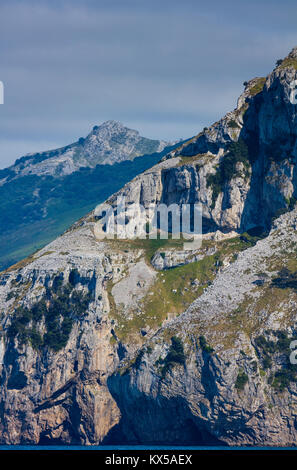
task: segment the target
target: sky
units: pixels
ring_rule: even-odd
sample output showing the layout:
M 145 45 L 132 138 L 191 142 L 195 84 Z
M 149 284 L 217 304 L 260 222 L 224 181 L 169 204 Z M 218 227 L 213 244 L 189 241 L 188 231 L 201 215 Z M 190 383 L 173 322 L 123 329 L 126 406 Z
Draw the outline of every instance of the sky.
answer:
M 265 76 L 273 69 L 276 60 L 286 56 L 297 43 L 297 0 L 223 0 L 88 0 L 42 0 L 34 1 L 0 0 L 0 79 L 4 84 L 4 104 L 0 105 L 0 169 L 10 165 L 17 158 L 31 152 L 41 151 L 66 145 L 89 133 L 92 127 L 110 119 L 117 120 L 129 127 L 136 129 L 145 137 L 167 140 L 176 140 L 194 135 L 235 107 L 238 95 L 243 91 L 243 82 L 256 76 Z

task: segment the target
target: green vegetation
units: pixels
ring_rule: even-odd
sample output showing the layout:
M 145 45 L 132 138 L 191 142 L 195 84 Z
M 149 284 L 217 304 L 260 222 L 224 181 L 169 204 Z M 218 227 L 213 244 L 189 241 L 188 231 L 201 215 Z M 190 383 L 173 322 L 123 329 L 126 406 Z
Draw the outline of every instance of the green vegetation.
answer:
M 235 388 L 240 391 L 242 391 L 243 390 L 245 386 L 248 381 L 248 376 L 243 370 L 239 370 L 236 380 L 235 384 Z
M 296 205 L 297 199 L 292 195 L 289 199 L 288 203 L 287 201 L 288 205 L 288 209 L 290 210 L 293 210 L 294 209 Z
M 290 351 L 290 347 L 289 346 L 292 339 L 289 339 L 286 332 L 282 330 L 278 331 L 272 332 L 277 338 L 277 341 L 268 340 L 262 335 L 255 338 L 255 343 L 257 347 L 261 349 L 263 354 L 266 356 L 268 356 L 277 352 L 286 353 Z
M 296 338 L 293 337 L 289 338 L 285 330 L 281 330 L 279 331 L 266 332 L 272 334 L 276 337 L 276 341 L 268 340 L 262 335 L 255 338 L 255 343 L 260 360 L 262 361 L 263 369 L 266 370 L 271 368 L 273 363 L 278 363 L 277 359 L 280 355 L 284 358 L 280 369 L 271 374 L 268 381 L 272 387 L 281 392 L 288 388 L 291 382 L 297 382 L 297 370 L 295 365 L 291 364 L 289 359 L 291 351 L 290 346 L 291 341 Z
M 140 302 L 136 311 L 132 311 L 128 314 L 120 305 L 115 305 L 112 293 L 113 283 L 109 281 L 107 289 L 111 309 L 110 313 L 116 324 L 115 328 L 117 337 L 124 342 L 131 340 L 142 343 L 143 339 L 140 333 L 141 329 L 147 327 L 156 328 L 162 325 L 169 313 L 173 316 L 177 316 L 187 308 L 195 299 L 201 295 L 206 287 L 210 285 L 225 258 L 229 258 L 255 244 L 260 237 L 261 228 L 249 231 L 245 234 L 247 238 L 242 239 L 238 237 L 215 243 L 218 252 L 210 256 L 206 256 L 201 260 L 159 272 L 150 290 Z M 112 241 L 113 250 L 143 249 L 148 263 L 161 243 L 162 249 L 169 249 L 177 243 L 181 244 L 183 240 L 135 240 L 127 242 L 119 241 Z M 213 246 L 212 242 L 203 241 L 204 248 Z
M 204 352 L 210 354 L 214 352 L 214 349 L 210 346 L 208 344 L 204 336 L 200 336 L 199 339 L 200 346 Z
M 116 335 L 122 341 L 128 341 L 131 336 L 136 342 L 135 332 L 140 342 L 142 340 L 140 330 L 148 326 L 155 328 L 162 325 L 169 312 L 176 315 L 182 312 L 198 296 L 202 293 L 204 288 L 209 285 L 214 277 L 217 270 L 216 261 L 218 257 L 214 255 L 205 258 L 201 261 L 195 262 L 158 273 L 156 280 L 150 291 L 139 303 L 141 314 L 134 313 L 128 317 L 125 311 L 122 311 L 120 306 L 115 305 L 111 291 L 112 285 L 108 285 L 108 290 L 111 307 L 111 315 L 116 321 Z M 200 279 L 196 286 L 195 282 L 196 279 Z
M 134 367 L 132 368 L 138 369 L 140 367 L 144 353 L 144 350 L 140 350 L 140 352 L 138 353 L 132 366 Z
M 65 347 L 68 341 L 74 322 L 82 319 L 85 314 L 92 299 L 90 292 L 83 294 L 74 290 L 73 286 L 69 283 L 63 286 L 61 277 L 55 276 L 51 290 L 47 289 L 46 298 L 39 301 L 34 304 L 30 308 L 23 306 L 18 307 L 15 312 L 10 325 L 7 331 L 8 338 L 12 338 L 17 337 L 20 343 L 30 343 L 35 350 L 47 346 L 55 352 Z M 44 319 L 45 327 L 45 332 L 41 333 L 39 326 Z
M 174 336 L 171 339 L 171 345 L 167 355 L 164 360 L 159 360 L 160 364 L 163 364 L 161 371 L 162 378 L 163 377 L 165 377 L 166 373 L 176 364 L 180 364 L 184 365 L 186 360 L 186 357 L 184 353 L 184 349 L 182 341 L 178 338 L 178 337 Z
M 153 239 L 145 238 L 147 239 L 121 240 L 122 239 L 109 240 L 105 241 L 115 250 L 127 251 L 130 250 L 136 250 L 140 249 L 144 251 L 145 258 L 148 263 L 150 263 L 153 256 L 158 250 L 164 249 L 176 248 L 174 249 L 183 248 L 184 239 L 173 239 L 170 233 L 168 235 L 169 239 L 161 239 L 159 235 L 157 239 Z M 161 252 L 161 256 L 164 257 L 164 252 Z
M 240 127 L 236 122 L 234 119 L 230 120 L 228 123 L 228 127 L 236 129 L 236 128 L 240 128 Z
M 295 58 L 289 57 L 282 60 L 277 61 L 277 67 L 282 68 L 293 67 L 296 71 L 297 69 L 297 59 Z
M 253 96 L 257 95 L 258 94 L 263 90 L 266 80 L 266 78 L 264 77 L 260 77 L 257 82 L 249 91 L 250 95 Z
M 291 382 L 295 382 L 297 381 L 296 372 L 296 366 L 293 365 L 289 363 L 288 362 L 287 366 L 276 372 L 269 379 L 270 382 L 272 387 L 276 389 L 277 391 L 282 392 L 286 390 L 289 386 Z
M 21 177 L 14 180 L 15 173 L 10 169 L 0 170 L 0 178 L 7 178 L 6 182 L 0 188 L 0 270 L 4 269 L 36 251 L 54 239 L 66 230 L 70 225 L 90 211 L 140 173 L 158 163 L 163 155 L 175 147 L 170 147 L 161 152 L 135 158 L 133 161 L 126 161 L 112 165 L 98 165 L 94 168 L 83 168 L 62 178 L 55 178 L 51 176 L 44 176 L 30 175 Z M 43 158 L 48 158 L 52 155 L 47 151 Z M 24 165 L 29 157 L 24 157 Z
M 242 140 L 244 139 L 240 139 L 236 142 L 233 142 L 230 144 L 227 152 L 220 162 L 220 163 L 215 174 L 209 174 L 207 178 L 207 185 L 212 187 L 212 202 L 211 206 L 212 210 L 215 206 L 215 203 L 219 195 L 223 190 L 225 185 L 230 182 L 232 178 L 240 175 L 240 173 L 237 169 L 237 164 L 242 163 L 244 167 L 244 172 L 245 176 L 248 176 L 250 167 L 249 152 L 247 144 Z
M 205 154 L 195 154 L 197 155 L 189 156 L 179 156 L 180 160 L 177 166 L 179 167 L 181 166 L 195 164 L 199 167 L 200 165 L 202 166 L 205 161 L 205 159 L 209 159 L 212 158 L 211 155 Z
M 260 240 L 266 237 L 268 233 L 264 231 L 263 227 L 259 226 L 248 230 L 240 235 L 240 241 L 246 244 L 246 248 L 253 246 Z
M 296 205 L 297 199 L 292 195 L 291 197 L 284 199 L 286 200 L 287 208 L 286 207 L 285 212 L 290 211 L 294 209 Z M 275 216 L 274 217 L 275 219 Z

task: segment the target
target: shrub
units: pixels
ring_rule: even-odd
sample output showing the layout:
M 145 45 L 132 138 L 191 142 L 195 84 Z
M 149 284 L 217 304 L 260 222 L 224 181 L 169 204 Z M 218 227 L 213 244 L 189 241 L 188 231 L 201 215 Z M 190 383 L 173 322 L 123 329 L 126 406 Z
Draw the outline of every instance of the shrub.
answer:
M 37 331 L 35 327 L 33 327 L 30 336 L 30 340 L 31 344 L 34 349 L 40 349 L 43 345 L 43 339 L 39 331 Z
M 254 85 L 250 88 L 249 92 L 251 96 L 254 96 L 261 92 L 262 92 L 263 89 L 266 81 L 266 78 L 264 77 L 262 77 L 258 79 Z
M 290 384 L 290 382 L 296 382 L 296 371 L 293 365 L 289 363 L 287 366 L 276 372 L 275 371 L 274 377 L 271 384 L 273 388 L 274 388 L 281 392 L 288 388 Z
M 174 336 L 171 339 L 171 345 L 167 355 L 163 362 L 162 373 L 162 377 L 164 377 L 171 367 L 172 367 L 176 364 L 185 364 L 186 358 L 185 353 L 184 355 L 184 350 L 182 341 L 178 338 L 178 337 Z
M 30 343 L 34 349 L 40 349 L 46 345 L 52 350 L 57 351 L 65 347 L 68 341 L 74 322 L 82 319 L 85 314 L 92 299 L 91 292 L 85 294 L 75 291 L 71 284 L 61 285 L 61 277 L 55 276 L 53 283 L 52 291 L 47 290 L 47 299 L 50 305 L 47 305 L 44 298 L 34 304 L 30 309 L 26 307 L 19 307 L 15 312 L 15 314 L 7 331 L 7 337 L 12 338 L 17 337 L 21 343 Z M 38 324 L 43 318 L 46 330 L 43 337 L 38 329 Z
M 140 367 L 144 353 L 144 350 L 141 350 L 137 355 L 135 361 L 133 365 L 133 369 L 134 368 L 136 369 Z
M 280 355 L 285 356 L 286 360 L 282 363 L 281 368 L 274 373 L 271 373 L 268 382 L 272 387 L 281 392 L 289 386 L 290 382 L 295 382 L 297 378 L 296 375 L 296 367 L 290 363 L 289 359 L 291 350 L 290 348 L 290 344 L 293 338 L 289 338 L 285 330 L 281 330 L 272 332 L 277 339 L 276 341 L 269 341 L 262 335 L 255 338 L 255 343 L 261 352 L 260 358 L 262 359 L 263 369 L 269 369 L 272 365 L 272 356 Z
M 240 391 L 244 389 L 245 386 L 248 381 L 248 375 L 242 370 L 241 369 L 238 373 L 235 384 L 235 388 Z
M 239 128 L 239 126 L 236 122 L 236 121 L 232 119 L 232 121 L 231 119 L 228 123 L 228 127 L 233 128 Z
M 208 344 L 204 336 L 200 336 L 199 339 L 200 346 L 204 352 L 210 354 L 214 352 L 214 349 L 210 346 Z

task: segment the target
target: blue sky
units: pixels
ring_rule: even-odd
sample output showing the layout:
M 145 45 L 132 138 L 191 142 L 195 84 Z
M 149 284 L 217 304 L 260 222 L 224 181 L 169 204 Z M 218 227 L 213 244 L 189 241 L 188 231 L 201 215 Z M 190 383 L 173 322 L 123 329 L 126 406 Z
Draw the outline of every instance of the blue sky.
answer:
M 87 134 L 94 125 L 110 119 L 118 120 L 140 131 L 143 136 L 170 140 L 189 137 L 219 118 L 226 112 L 234 108 L 238 96 L 243 89 L 242 82 L 253 77 L 265 75 L 271 71 L 277 59 L 285 56 L 297 43 L 297 0 L 202 1 L 196 0 L 160 0 L 32 1 L 0 0 L 0 78 L 5 84 L 5 104 L 0 106 L 0 168 L 9 165 L 18 157 L 27 153 L 65 145 Z

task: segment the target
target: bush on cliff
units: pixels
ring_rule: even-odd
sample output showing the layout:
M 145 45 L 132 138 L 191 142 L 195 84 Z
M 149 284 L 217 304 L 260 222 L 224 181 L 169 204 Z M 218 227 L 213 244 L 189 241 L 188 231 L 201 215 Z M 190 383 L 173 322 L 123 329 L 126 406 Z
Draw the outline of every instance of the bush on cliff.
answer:
M 164 365 L 163 365 L 161 373 L 163 378 L 172 366 L 173 367 L 176 364 L 185 364 L 186 358 L 185 353 L 184 355 L 184 350 L 182 341 L 181 341 L 178 337 L 174 336 L 171 339 L 171 345 L 167 355 L 163 362 Z

